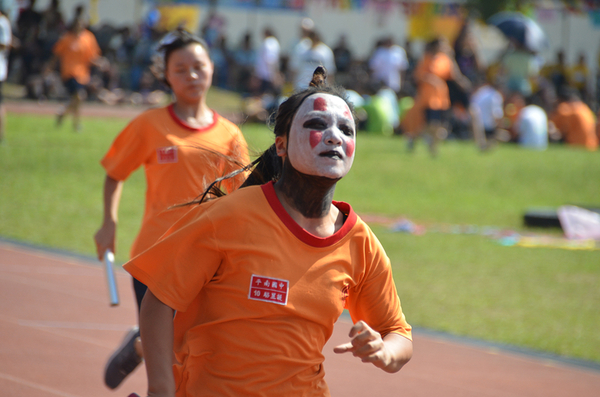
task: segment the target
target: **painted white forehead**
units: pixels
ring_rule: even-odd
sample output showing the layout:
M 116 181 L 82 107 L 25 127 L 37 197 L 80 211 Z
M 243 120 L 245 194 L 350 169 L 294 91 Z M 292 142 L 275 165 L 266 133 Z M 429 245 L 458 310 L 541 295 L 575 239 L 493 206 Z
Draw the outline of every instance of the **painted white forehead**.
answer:
M 332 112 L 341 113 L 347 117 L 353 119 L 349 108 L 347 104 L 343 99 L 336 95 L 320 93 L 309 96 L 298 109 L 297 114 L 305 114 L 313 111 Z

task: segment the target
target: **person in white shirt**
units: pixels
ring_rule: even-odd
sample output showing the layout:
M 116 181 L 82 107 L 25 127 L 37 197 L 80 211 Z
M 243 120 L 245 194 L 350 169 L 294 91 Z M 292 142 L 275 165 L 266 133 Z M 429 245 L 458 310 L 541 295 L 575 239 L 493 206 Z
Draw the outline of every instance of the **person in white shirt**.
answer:
M 279 42 L 270 28 L 264 28 L 264 39 L 261 44 L 257 54 L 255 68 L 255 75 L 260 81 L 259 94 L 264 94 L 266 93 L 278 96 L 281 83 L 280 70 L 280 46 Z
M 409 66 L 405 50 L 401 47 L 393 43 L 393 39 L 391 36 L 384 39 L 381 45 L 375 51 L 369 61 L 369 67 L 373 74 L 373 79 L 375 83 L 382 83 L 393 90 L 397 95 L 400 91 L 401 85 L 401 75 Z
M 494 86 L 484 81 L 472 94 L 470 100 L 471 109 L 475 111 L 480 124 L 482 125 L 485 132 L 486 139 L 494 138 L 499 122 L 504 117 L 503 106 L 503 96 Z
M 520 146 L 531 149 L 540 150 L 545 150 L 548 145 L 548 118 L 545 110 L 536 104 L 536 97 L 530 97 L 526 99 L 527 106 L 521 109 L 516 122 L 518 134 L 518 141 Z
M 12 42 L 12 35 L 11 24 L 7 16 L 8 10 L 7 2 L 5 1 L 0 2 L 0 143 L 2 143 L 4 139 L 5 121 L 5 110 L 3 102 L 2 87 L 4 81 L 6 81 L 8 72 L 8 61 L 9 53 Z
M 296 82 L 296 77 L 300 71 L 302 57 L 312 46 L 312 41 L 310 36 L 314 29 L 314 21 L 309 18 L 303 18 L 300 27 L 300 37 L 298 41 L 294 43 L 290 50 L 289 65 L 289 82 Z
M 311 47 L 305 51 L 298 57 L 297 72 L 294 82 L 294 87 L 297 91 L 302 90 L 307 88 L 312 78 L 313 73 L 316 67 L 323 66 L 327 70 L 328 80 L 330 84 L 333 82 L 336 70 L 333 52 L 329 46 L 322 42 L 320 36 L 316 31 L 312 31 L 309 36 L 311 43 Z

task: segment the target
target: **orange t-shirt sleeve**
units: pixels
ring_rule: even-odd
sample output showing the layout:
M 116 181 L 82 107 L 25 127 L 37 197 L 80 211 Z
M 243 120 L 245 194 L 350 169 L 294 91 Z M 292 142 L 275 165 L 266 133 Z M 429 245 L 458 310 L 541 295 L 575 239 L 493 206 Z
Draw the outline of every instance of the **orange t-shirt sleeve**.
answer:
M 139 281 L 145 284 L 160 301 L 177 311 L 185 311 L 201 290 L 212 278 L 222 261 L 221 255 L 212 222 L 203 218 L 204 207 L 210 203 L 194 207 L 172 226 L 166 234 L 154 245 L 134 258 L 124 265 L 124 269 Z
M 354 322 L 361 320 L 365 321 L 369 326 L 384 336 L 390 333 L 397 333 L 412 340 L 411 328 L 404 316 L 393 278 L 390 260 L 376 237 L 371 233 L 370 245 L 366 257 L 368 261 L 364 280 L 349 291 L 346 306 Z
M 127 179 L 129 175 L 146 161 L 149 155 L 151 155 L 147 140 L 143 138 L 144 124 L 144 120 L 138 117 L 131 122 L 116 138 L 101 162 L 107 173 L 111 178 L 121 181 Z

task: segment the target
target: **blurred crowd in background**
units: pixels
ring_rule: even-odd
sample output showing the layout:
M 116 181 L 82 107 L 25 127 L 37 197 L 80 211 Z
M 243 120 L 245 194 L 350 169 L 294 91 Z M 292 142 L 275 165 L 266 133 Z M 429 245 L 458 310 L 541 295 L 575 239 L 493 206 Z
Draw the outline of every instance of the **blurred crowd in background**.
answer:
M 440 36 L 430 40 L 420 54 L 414 53 L 412 42 L 396 43 L 393 37 L 382 37 L 376 41 L 368 57 L 356 57 L 347 37 L 322 37 L 312 19 L 304 18 L 299 26 L 289 27 L 298 30 L 297 42 L 289 49 L 281 48 L 276 33 L 266 25 L 261 38 L 246 34 L 239 43 L 231 43 L 226 34 L 224 17 L 213 11 L 205 19 L 198 33 L 206 40 L 215 69 L 213 86 L 239 93 L 243 98 L 243 111 L 248 120 L 266 121 L 283 97 L 307 84 L 316 65 L 325 65 L 331 81 L 345 86 L 355 106 L 361 130 L 390 135 L 406 135 L 410 151 L 419 137 L 426 141 L 433 156 L 437 152 L 437 142 L 447 139 L 473 140 L 484 151 L 501 142 L 513 142 L 536 149 L 543 149 L 551 142 L 563 142 L 597 150 L 599 133 L 597 126 L 598 96 L 597 77 L 590 73 L 589 59 L 583 51 L 575 64 L 568 64 L 560 50 L 555 59 L 542 63 L 533 43 L 509 35 L 506 50 L 492 63 L 484 66 L 478 57 L 478 50 L 468 18 L 453 43 Z M 166 32 L 158 28 L 159 13 L 151 12 L 139 25 L 119 27 L 109 25 L 89 26 L 107 63 L 91 66 L 91 78 L 86 87 L 87 99 L 112 104 L 125 103 L 153 105 L 162 103 L 169 92 L 152 74 L 151 67 L 157 43 Z M 72 21 L 66 21 L 60 11 L 59 0 L 53 0 L 46 10 L 38 11 L 33 0 L 20 14 L 13 26 L 14 43 L 10 53 L 8 81 L 24 86 L 27 98 L 39 100 L 50 99 L 62 100 L 69 97 L 56 66 L 49 64 L 55 43 L 67 32 Z M 75 18 L 85 13 L 84 6 L 75 9 Z

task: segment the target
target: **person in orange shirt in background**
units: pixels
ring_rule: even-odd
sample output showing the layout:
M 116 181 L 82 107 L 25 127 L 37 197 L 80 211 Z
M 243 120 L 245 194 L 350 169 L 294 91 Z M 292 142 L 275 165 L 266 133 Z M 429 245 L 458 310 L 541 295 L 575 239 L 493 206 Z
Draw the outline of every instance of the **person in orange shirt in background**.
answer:
M 53 48 L 54 57 L 50 60 L 48 68 L 53 69 L 57 60 L 59 61 L 61 78 L 70 96 L 69 101 L 65 108 L 61 110 L 57 116 L 57 125 L 60 125 L 67 114 L 72 113 L 73 117 L 73 126 L 76 131 L 81 131 L 80 116 L 80 104 L 84 94 L 83 92 L 90 79 L 90 69 L 93 64 L 102 69 L 109 67 L 107 59 L 101 56 L 101 52 L 95 37 L 90 31 L 86 29 L 86 22 L 84 18 L 80 16 L 75 18 L 69 29 L 57 42 Z
M 466 85 L 464 76 L 460 72 L 454 59 L 451 55 L 452 50 L 445 39 L 437 38 L 427 43 L 423 58 L 416 68 L 414 76 L 418 85 L 413 114 L 425 124 L 421 131 L 428 143 L 430 152 L 434 157 L 437 153 L 437 142 L 445 137 L 444 124 L 447 118 L 447 113 L 451 105 L 448 82 L 453 81 L 460 86 Z M 408 135 L 408 150 L 412 151 L 414 147 L 414 141 L 418 134 L 416 121 L 412 127 L 413 133 Z M 416 116 L 415 113 L 422 113 Z
M 104 217 L 102 225 L 95 235 L 98 257 L 101 261 L 107 249 L 114 252 L 118 209 L 123 183 L 133 171 L 143 165 L 145 170 L 147 185 L 145 210 L 140 231 L 131 248 L 130 256 L 134 257 L 154 244 L 164 232 L 186 212 L 187 208 L 180 207 L 170 208 L 194 199 L 206 187 L 206 183 L 228 173 L 249 161 L 246 142 L 238 127 L 209 108 L 206 103 L 206 96 L 212 82 L 213 66 L 208 54 L 208 48 L 203 40 L 182 30 L 167 34 L 161 42 L 154 67 L 157 77 L 163 80 L 173 91 L 176 100 L 168 106 L 149 110 L 136 117 L 116 138 L 101 162 L 106 171 L 104 187 Z M 141 350 L 138 327 L 133 327 L 108 362 L 105 372 L 105 383 L 113 390 L 141 361 Z M 244 174 L 224 182 L 223 187 L 230 193 L 244 181 Z M 134 279 L 133 283 L 139 309 L 146 289 L 145 285 Z
M 550 120 L 556 128 L 562 137 L 563 141 L 568 144 L 582 146 L 589 150 L 595 151 L 598 146 L 598 138 L 596 135 L 596 121 L 595 116 L 589 107 L 579 99 L 572 88 L 564 86 L 559 91 L 557 105 L 555 109 L 550 116 Z
M 411 327 L 405 319 L 395 286 L 389 258 L 373 233 L 347 203 L 333 200 L 336 183 L 348 173 L 354 160 L 356 137 L 355 119 L 342 91 L 324 85 L 325 69 L 318 67 L 308 88 L 293 95 L 279 106 L 274 127 L 275 143 L 255 161 L 256 167 L 242 188 L 230 194 L 205 202 L 200 198 L 188 213 L 155 245 L 126 264 L 124 269 L 149 285 L 139 313 L 149 394 L 172 397 L 223 396 L 330 396 L 325 379 L 323 348 L 332 334 L 335 323 L 346 307 L 354 323 L 349 332 L 349 341 L 335 347 L 334 352 L 353 356 L 388 373 L 398 372 L 412 357 Z

